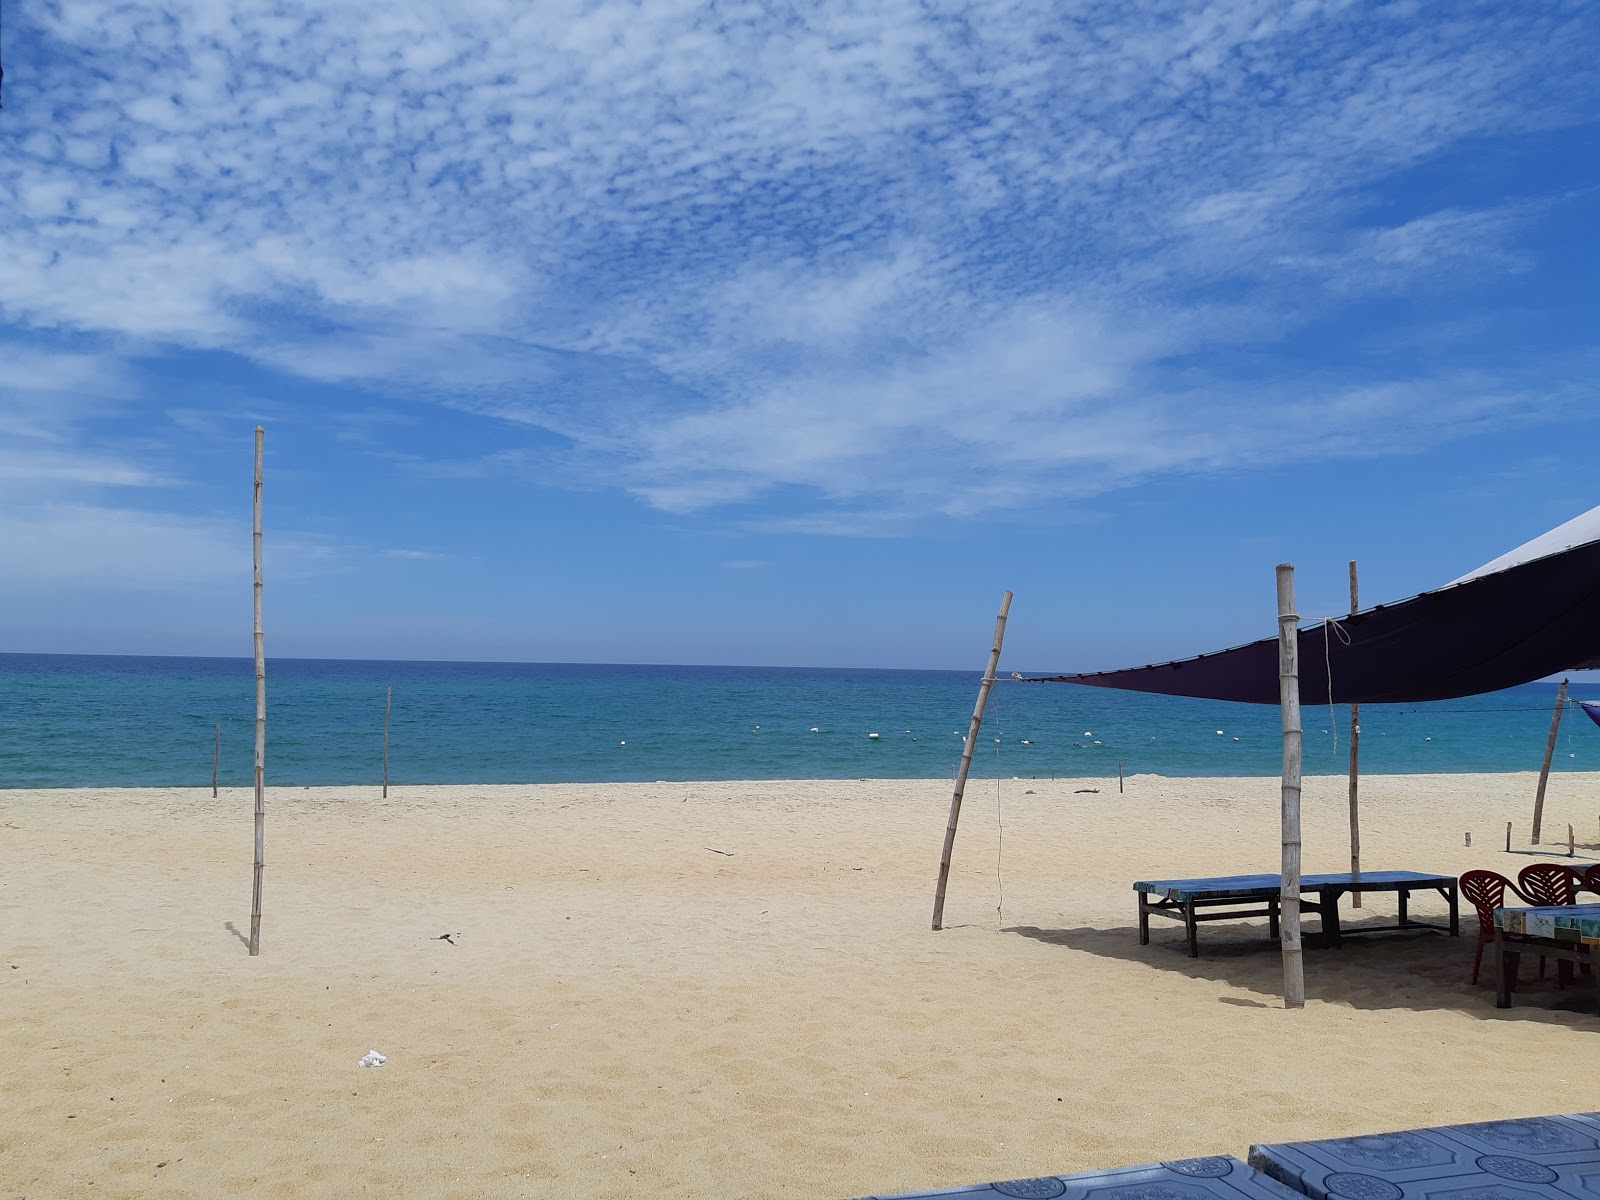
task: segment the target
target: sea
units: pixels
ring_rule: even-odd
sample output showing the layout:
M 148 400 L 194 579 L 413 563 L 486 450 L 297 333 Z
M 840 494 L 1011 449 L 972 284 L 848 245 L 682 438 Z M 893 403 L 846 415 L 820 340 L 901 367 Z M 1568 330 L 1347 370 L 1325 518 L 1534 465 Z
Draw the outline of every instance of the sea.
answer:
M 387 722 L 388 778 L 393 785 L 427 784 L 887 778 L 949 778 L 955 773 L 979 691 L 981 672 L 844 668 L 268 659 L 266 775 L 269 786 L 377 784 L 383 779 Z M 222 787 L 254 782 L 255 664 L 247 658 L 0 654 L 0 788 L 210 786 L 214 765 Z M 971 769 L 972 778 L 1099 778 L 1150 773 L 1168 776 L 1275 776 L 1281 769 L 1282 741 L 1278 708 L 1004 679 L 994 685 Z M 1364 774 L 1537 771 L 1543 759 L 1557 695 L 1556 683 L 1536 683 L 1493 694 L 1428 704 L 1363 706 L 1360 766 Z M 1344 774 L 1348 769 L 1350 712 L 1303 697 L 1306 774 Z M 1600 728 L 1570 706 L 1560 724 L 1553 771 L 1600 770 Z M 1572 697 L 1600 699 L 1600 685 L 1573 685 Z

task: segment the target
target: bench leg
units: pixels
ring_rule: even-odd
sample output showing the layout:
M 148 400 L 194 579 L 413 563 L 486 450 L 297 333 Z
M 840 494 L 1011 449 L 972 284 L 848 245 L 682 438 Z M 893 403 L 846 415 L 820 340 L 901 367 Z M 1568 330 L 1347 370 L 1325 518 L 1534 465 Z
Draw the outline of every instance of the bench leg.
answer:
M 1188 952 L 1188 956 L 1192 958 L 1198 958 L 1198 924 L 1195 918 L 1195 904 L 1191 901 L 1184 905 Z
M 1149 945 L 1149 916 L 1148 899 L 1145 893 L 1138 892 L 1138 913 L 1139 945 Z
M 1328 947 L 1339 948 L 1342 944 L 1338 907 L 1339 892 L 1335 889 L 1329 888 L 1324 890 L 1319 899 L 1318 908 L 1324 942 Z
M 1268 900 L 1269 938 L 1277 941 L 1280 937 L 1279 897 L 1273 897 Z
M 1405 927 L 1408 923 L 1408 913 L 1409 889 L 1401 888 L 1398 892 L 1398 926 Z

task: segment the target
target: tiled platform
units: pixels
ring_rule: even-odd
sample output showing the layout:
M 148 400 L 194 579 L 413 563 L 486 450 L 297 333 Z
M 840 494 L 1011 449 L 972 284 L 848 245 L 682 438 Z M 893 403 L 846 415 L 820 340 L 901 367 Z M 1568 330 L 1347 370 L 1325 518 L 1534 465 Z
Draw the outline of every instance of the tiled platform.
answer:
M 935 1197 L 957 1197 L 988 1200 L 1050 1200 L 1061 1197 L 1071 1200 L 1305 1200 L 1301 1196 L 1231 1156 L 1218 1156 L 1120 1168 L 1069 1175 L 1007 1181 L 874 1198 L 878 1200 L 923 1200 Z
M 1413 1130 L 1379 1135 L 1251 1147 L 1249 1164 L 1314 1200 L 1562 1200 L 1600 1200 L 1600 1112 Z

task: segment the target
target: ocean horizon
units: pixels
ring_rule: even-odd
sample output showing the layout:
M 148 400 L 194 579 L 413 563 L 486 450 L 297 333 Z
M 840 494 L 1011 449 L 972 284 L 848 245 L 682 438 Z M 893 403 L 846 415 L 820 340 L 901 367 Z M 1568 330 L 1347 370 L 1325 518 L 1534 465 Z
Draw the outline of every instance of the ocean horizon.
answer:
M 379 784 L 383 778 L 385 699 L 393 687 L 388 764 L 390 784 L 621 782 L 748 779 L 949 778 L 957 766 L 982 672 L 901 669 L 307 659 L 269 658 L 266 776 L 269 786 Z M 219 784 L 249 786 L 254 775 L 254 663 L 248 658 L 0 653 L 0 788 L 209 786 L 220 728 Z M 1003 679 L 996 682 L 972 768 L 974 778 L 1110 778 L 1119 773 L 1176 776 L 1273 776 L 1282 768 L 1278 708 Z M 1543 756 L 1558 685 L 1546 681 L 1477 697 L 1415 705 L 1367 705 L 1362 708 L 1361 770 L 1366 774 L 1538 771 Z M 1306 774 L 1342 774 L 1348 769 L 1349 711 L 1303 697 Z M 1566 712 L 1552 766 L 1554 771 L 1600 770 L 1600 730 L 1576 712 Z M 1600 698 L 1600 684 L 1574 684 L 1573 698 Z

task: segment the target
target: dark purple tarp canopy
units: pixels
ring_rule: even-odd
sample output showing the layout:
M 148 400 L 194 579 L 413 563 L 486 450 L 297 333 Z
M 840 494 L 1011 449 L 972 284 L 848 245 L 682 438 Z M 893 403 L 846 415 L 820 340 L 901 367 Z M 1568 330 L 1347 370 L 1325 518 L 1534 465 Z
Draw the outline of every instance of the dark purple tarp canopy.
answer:
M 1338 630 L 1319 624 L 1299 630 L 1299 689 L 1307 701 L 1328 702 L 1330 665 L 1334 703 L 1390 703 L 1440 700 L 1500 690 L 1566 670 L 1600 668 L 1600 540 L 1591 542 L 1336 620 Z M 1107 672 L 1054 676 L 1038 680 L 1252 703 L 1280 703 L 1278 640 L 1273 638 L 1185 660 Z

